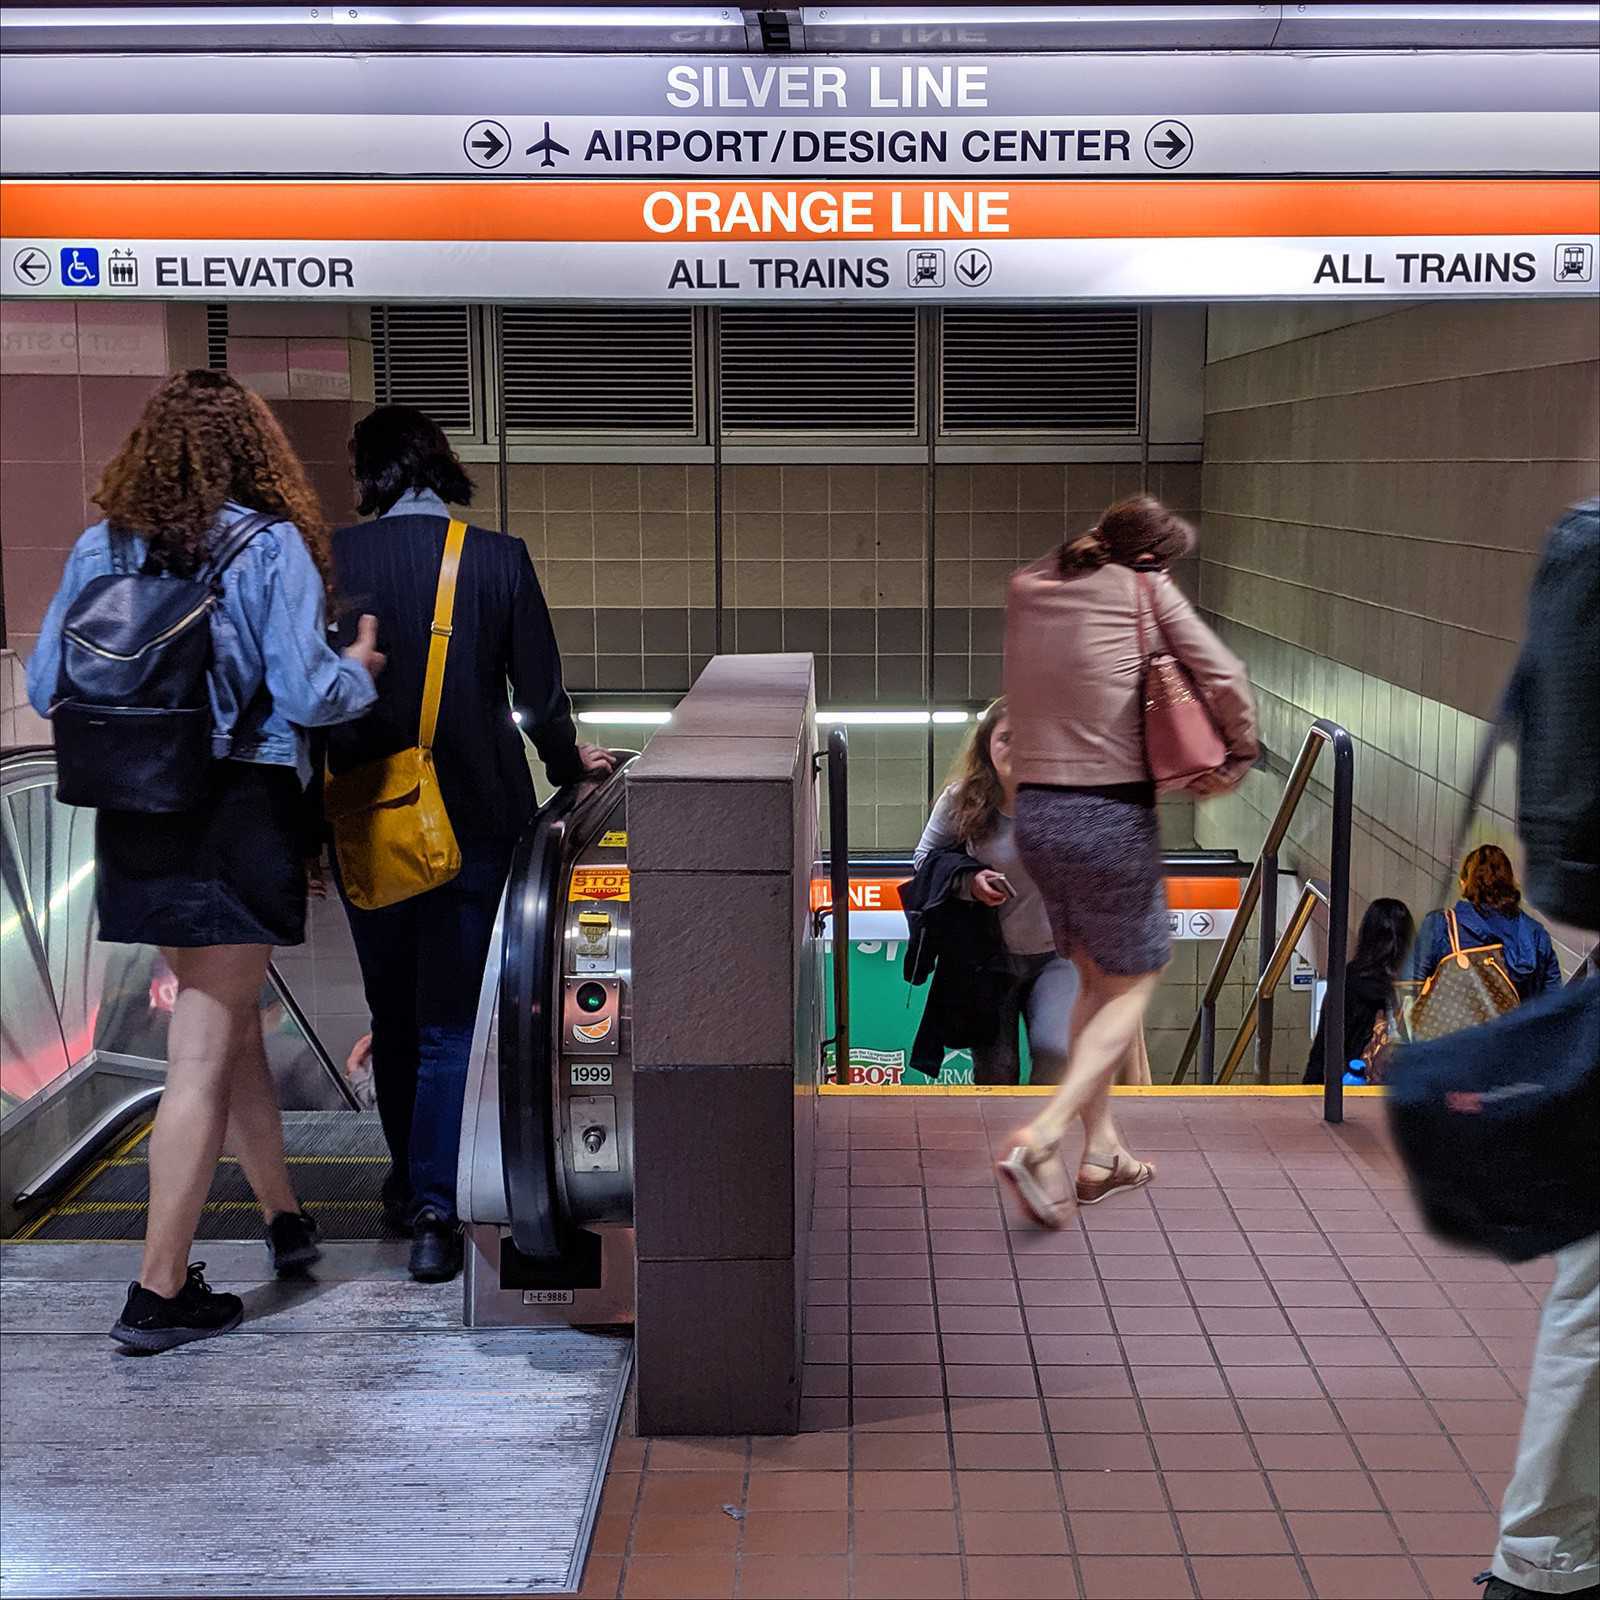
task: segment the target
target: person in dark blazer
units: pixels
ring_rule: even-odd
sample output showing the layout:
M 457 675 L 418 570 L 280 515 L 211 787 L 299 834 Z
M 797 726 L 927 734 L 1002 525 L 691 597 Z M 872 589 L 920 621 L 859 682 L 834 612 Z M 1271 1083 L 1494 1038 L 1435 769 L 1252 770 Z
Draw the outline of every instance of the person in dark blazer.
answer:
M 565 785 L 610 771 L 609 754 L 578 742 L 549 612 L 525 545 L 511 536 L 470 527 L 462 552 L 433 754 L 441 793 L 462 854 L 460 874 L 437 889 L 381 910 L 360 910 L 345 901 L 372 1020 L 372 1053 L 377 1101 L 393 1165 L 382 1195 L 390 1225 L 412 1235 L 411 1273 L 421 1281 L 443 1281 L 460 1270 L 463 1246 L 455 1202 L 457 1161 L 472 1032 L 493 923 L 516 839 L 537 806 L 524 741 L 531 741 L 552 784 Z M 474 487 L 440 427 L 414 408 L 382 406 L 356 425 L 350 449 L 361 513 L 374 519 L 339 530 L 332 539 L 337 593 L 347 615 L 376 614 L 388 668 L 372 711 L 327 739 L 327 764 L 333 775 L 416 744 L 439 572 L 452 506 L 470 506 Z

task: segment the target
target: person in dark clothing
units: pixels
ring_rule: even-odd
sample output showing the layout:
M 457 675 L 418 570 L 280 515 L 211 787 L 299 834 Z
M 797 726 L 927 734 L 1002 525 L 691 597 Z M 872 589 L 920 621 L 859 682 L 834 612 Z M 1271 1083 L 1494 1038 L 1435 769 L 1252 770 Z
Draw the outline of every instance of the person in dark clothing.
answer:
M 1344 1006 L 1346 1052 L 1352 1060 L 1364 1054 L 1379 1019 L 1396 1007 L 1395 984 L 1413 940 L 1415 927 L 1410 909 L 1399 899 L 1379 898 L 1370 904 L 1361 923 L 1355 949 L 1347 965 Z M 1326 1010 L 1319 1019 L 1303 1080 L 1307 1085 L 1324 1082 Z
M 1600 933 L 1600 635 L 1593 620 L 1600 609 L 1600 499 L 1591 498 L 1567 510 L 1547 537 L 1529 593 L 1528 622 L 1508 701 L 1519 750 L 1517 834 L 1524 850 L 1529 897 L 1542 912 L 1570 928 Z M 1553 1277 L 1542 1309 L 1515 1465 L 1502 1500 L 1498 1541 L 1482 1600 L 1529 1600 L 1600 1593 L 1600 1259 L 1600 1234 L 1592 1234 L 1554 1253 Z M 1553 959 L 1542 966 L 1552 978 Z
M 518 539 L 472 527 L 462 551 L 433 757 L 442 796 L 462 855 L 459 875 L 438 888 L 380 910 L 360 910 L 345 899 L 371 1017 L 377 1101 L 393 1163 L 383 1196 L 390 1224 L 412 1235 L 411 1271 L 421 1281 L 441 1281 L 459 1272 L 463 1250 L 455 1200 L 458 1150 L 473 1025 L 494 920 L 516 838 L 536 808 L 524 741 L 530 739 L 552 784 L 567 785 L 611 770 L 607 753 L 578 743 L 549 612 L 525 546 Z M 377 613 L 389 668 L 371 713 L 327 739 L 327 766 L 334 775 L 416 745 L 437 585 L 452 505 L 470 506 L 474 487 L 439 426 L 413 408 L 390 405 L 376 410 L 356 426 L 351 448 L 361 513 L 375 520 L 339 530 L 332 539 L 337 589 L 348 610 Z
M 1461 897 L 1454 908 L 1463 948 L 1501 945 L 1506 969 L 1523 1002 L 1561 984 L 1561 972 L 1551 937 L 1545 925 L 1522 909 L 1521 891 L 1506 853 L 1496 845 L 1484 845 L 1467 854 L 1460 873 Z M 1412 978 L 1425 982 L 1451 948 L 1446 918 L 1442 911 L 1433 911 L 1424 919 L 1413 957 Z

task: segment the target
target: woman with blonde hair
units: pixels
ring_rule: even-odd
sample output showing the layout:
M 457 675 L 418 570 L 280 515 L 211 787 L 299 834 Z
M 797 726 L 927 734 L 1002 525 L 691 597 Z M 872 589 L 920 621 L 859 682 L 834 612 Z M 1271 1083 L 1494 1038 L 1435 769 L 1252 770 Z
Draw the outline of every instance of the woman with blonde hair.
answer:
M 1166 573 L 1167 563 L 1193 549 L 1194 529 L 1153 497 L 1140 494 L 1112 505 L 1094 527 L 1013 574 L 1008 595 L 1005 672 L 1011 727 L 1011 762 L 1017 789 L 1015 836 L 1022 861 L 1041 891 L 1057 954 L 1072 961 L 1082 977 L 1068 1058 L 1056 1096 L 1017 1138 L 999 1168 L 1036 1222 L 1061 1228 L 1084 1191 L 1066 1182 L 1058 1147 L 1070 1123 L 1082 1118 L 1093 1134 L 1114 1074 L 1141 1032 L 1144 1013 L 1171 953 L 1155 792 L 1144 744 L 1144 682 L 1152 657 L 1164 649 L 1186 670 L 1220 735 L 1224 760 L 1186 786 L 1196 794 L 1220 793 L 1239 781 L 1258 755 L 1253 704 L 1244 667 L 1216 638 Z M 1117 1148 L 1099 1174 L 1093 1195 L 1148 1183 L 1152 1171 Z
M 207 572 L 217 597 L 209 615 L 211 744 L 207 791 L 200 805 L 178 812 L 96 812 L 96 898 L 101 940 L 156 945 L 178 981 L 168 1036 L 168 1075 L 149 1142 L 150 1202 L 142 1264 L 111 1337 L 131 1351 L 150 1353 L 231 1330 L 244 1314 L 239 1296 L 213 1292 L 188 1254 L 223 1147 L 236 1156 L 261 1206 L 272 1263 L 280 1274 L 302 1270 L 319 1256 L 316 1225 L 297 1200 L 284 1160 L 281 1117 L 267 1063 L 259 1004 L 273 947 L 303 942 L 307 891 L 301 836 L 303 790 L 310 773 L 306 729 L 351 719 L 372 704 L 380 667 L 374 618 L 363 617 L 356 642 L 340 658 L 326 640 L 327 529 L 303 469 L 266 403 L 224 373 L 197 369 L 176 375 L 153 393 L 136 428 L 105 470 L 94 498 L 107 515 L 77 539 L 28 667 L 29 700 L 43 715 L 52 712 L 60 677 L 64 618 L 89 583 L 119 572 L 188 577 Z M 219 574 L 207 560 L 254 520 L 252 512 L 269 515 Z
M 982 870 L 970 874 L 961 891 L 975 902 L 996 909 L 1007 971 L 995 1039 L 971 1047 L 976 1085 L 1014 1085 L 1020 1082 L 1019 1026 L 1026 1028 L 1032 1084 L 1058 1084 L 1065 1064 L 1079 982 L 1074 964 L 1057 954 L 1042 895 L 1023 864 L 1015 839 L 1016 782 L 1012 759 L 1012 731 L 1004 695 L 983 712 L 928 820 L 914 857 L 916 867 L 935 849 L 957 846 L 982 864 Z M 1086 1146 L 1080 1189 L 1087 1200 L 1095 1197 L 1100 1180 L 1122 1160 L 1126 1168 L 1140 1168 L 1125 1149 L 1103 1097 L 1085 1120 Z M 1141 1035 L 1131 1049 L 1122 1074 L 1130 1081 L 1149 1081 Z

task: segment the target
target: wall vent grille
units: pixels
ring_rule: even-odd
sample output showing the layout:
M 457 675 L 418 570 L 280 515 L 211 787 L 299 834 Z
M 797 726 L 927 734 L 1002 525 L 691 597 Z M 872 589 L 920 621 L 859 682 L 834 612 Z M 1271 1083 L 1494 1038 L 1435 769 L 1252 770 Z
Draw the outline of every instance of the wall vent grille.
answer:
M 691 438 L 697 435 L 697 318 L 692 308 L 567 307 L 515 306 L 503 311 L 504 403 L 508 432 L 513 435 L 641 436 Z
M 228 365 L 229 309 L 226 303 L 209 303 L 205 306 L 207 365 L 211 370 L 225 371 Z
M 1081 306 L 1049 309 L 945 308 L 941 317 L 941 431 L 944 435 L 1137 434 L 1140 424 L 1140 314 L 1137 307 Z
M 776 434 L 914 436 L 918 431 L 918 314 L 915 307 L 845 307 L 805 308 L 728 308 L 721 312 L 720 356 L 723 435 Z
M 472 354 L 473 320 L 468 307 L 459 305 L 406 305 L 375 305 L 371 311 L 375 394 L 378 404 L 404 404 L 421 410 L 449 433 L 474 434 L 477 418 Z

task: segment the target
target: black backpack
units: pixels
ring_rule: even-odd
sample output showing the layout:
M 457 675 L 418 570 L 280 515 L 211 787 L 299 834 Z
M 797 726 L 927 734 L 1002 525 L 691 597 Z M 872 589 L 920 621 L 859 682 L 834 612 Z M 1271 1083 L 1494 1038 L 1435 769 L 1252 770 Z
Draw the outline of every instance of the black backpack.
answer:
M 162 575 L 147 560 L 142 571 L 128 570 L 132 546 L 125 536 L 111 533 L 113 572 L 89 580 L 65 614 L 56 698 L 51 710 L 57 761 L 57 797 L 66 804 L 127 812 L 168 813 L 190 810 L 205 798 L 210 778 L 212 721 L 208 684 L 212 650 L 210 616 L 222 593 L 222 573 L 258 532 L 278 519 L 269 513 L 248 513 L 223 529 L 218 546 L 193 578 Z
M 1600 1119 L 1600 979 L 1590 977 L 1544 994 L 1497 1019 L 1430 1042 L 1401 1046 L 1388 1079 L 1388 1120 L 1420 1207 L 1434 1233 L 1455 1244 L 1518 1263 L 1563 1248 L 1600 1230 L 1600 1188 L 1593 1175 L 1595 1128 Z

